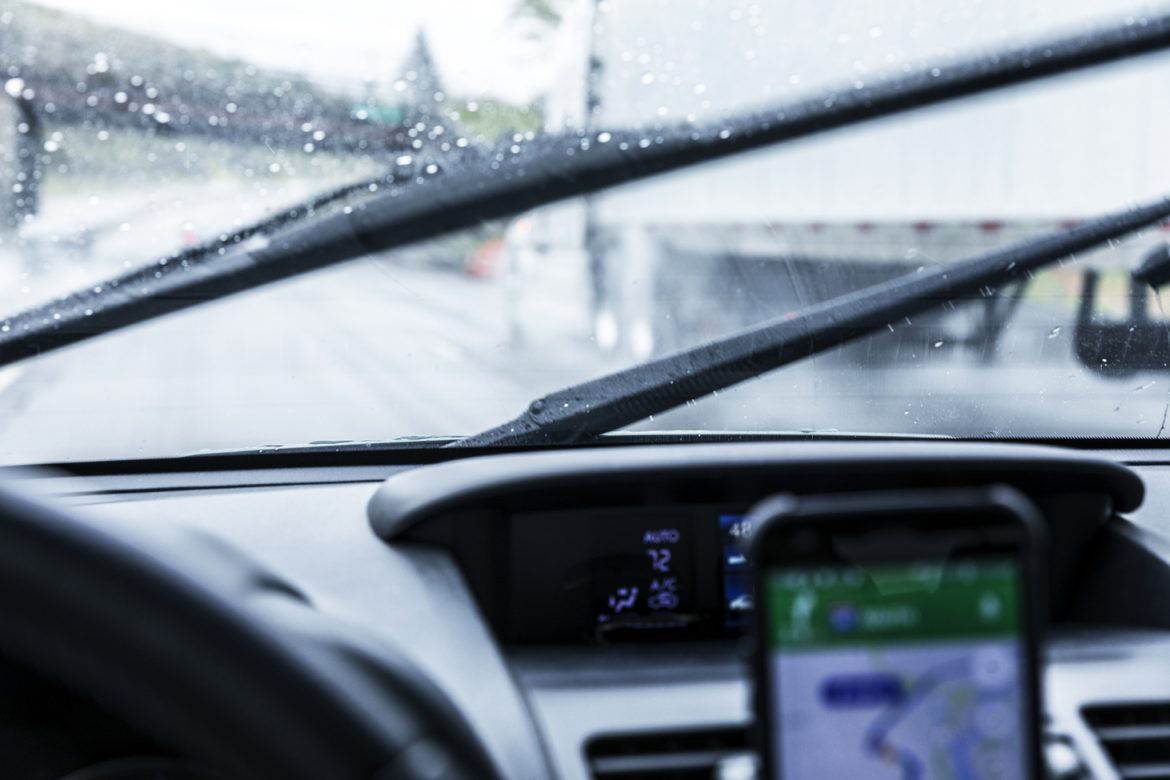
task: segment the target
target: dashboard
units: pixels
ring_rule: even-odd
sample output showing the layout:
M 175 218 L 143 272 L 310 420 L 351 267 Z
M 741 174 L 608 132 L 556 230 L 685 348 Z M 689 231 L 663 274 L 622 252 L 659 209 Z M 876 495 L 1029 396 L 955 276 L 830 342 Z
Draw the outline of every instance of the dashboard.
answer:
M 1028 492 L 1044 515 L 1053 540 L 1051 552 L 1051 616 L 1059 618 L 1076 609 L 1077 589 L 1070 586 L 1085 546 L 1114 512 L 1138 507 L 1145 488 L 1134 473 L 1119 465 L 1069 453 L 1012 447 L 950 446 L 943 457 L 936 444 L 906 443 L 892 462 L 887 445 L 853 443 L 785 448 L 751 445 L 685 448 L 681 453 L 661 448 L 546 452 L 496 457 L 488 464 L 473 459 L 437 465 L 386 481 L 370 502 L 372 527 L 387 540 L 427 541 L 452 552 L 498 639 L 508 644 L 702 641 L 741 636 L 751 619 L 751 574 L 743 549 L 753 530 L 746 514 L 752 504 L 776 493 L 804 494 L 849 491 L 1009 484 Z
M 1170 530 L 1170 469 L 1148 453 L 1093 453 L 1029 446 L 894 441 L 650 446 L 519 453 L 459 459 L 431 465 L 365 465 L 343 468 L 89 476 L 39 476 L 26 482 L 82 508 L 97 522 L 192 527 L 232 544 L 294 582 L 317 608 L 394 646 L 413 659 L 466 715 L 506 777 L 731 777 L 750 763 L 750 687 L 741 638 L 752 614 L 740 541 L 751 533 L 742 516 L 753 503 L 776 492 L 813 493 L 892 487 L 1010 484 L 1026 492 L 1041 509 L 1052 535 L 1045 682 L 1047 752 L 1064 777 L 1170 776 L 1170 615 L 1157 595 L 1170 592 L 1170 564 L 1164 534 Z

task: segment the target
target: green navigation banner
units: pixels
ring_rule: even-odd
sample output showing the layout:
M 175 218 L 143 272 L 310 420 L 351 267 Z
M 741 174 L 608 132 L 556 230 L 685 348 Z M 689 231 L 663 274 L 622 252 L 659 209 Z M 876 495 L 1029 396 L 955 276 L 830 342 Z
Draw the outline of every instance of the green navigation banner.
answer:
M 1004 637 L 1018 632 L 1018 569 L 1013 561 L 1002 559 L 957 560 L 947 564 L 919 563 L 857 567 L 832 566 L 777 570 L 765 572 L 768 610 L 766 628 L 773 649 L 797 650 L 839 646 L 869 646 L 892 643 Z

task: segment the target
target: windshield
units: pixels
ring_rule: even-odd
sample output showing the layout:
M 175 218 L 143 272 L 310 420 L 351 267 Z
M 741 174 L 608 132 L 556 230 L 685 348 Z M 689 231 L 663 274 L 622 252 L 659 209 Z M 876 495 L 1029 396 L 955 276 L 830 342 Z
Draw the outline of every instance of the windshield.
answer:
M 0 461 L 14 463 L 145 457 L 333 442 L 434 440 L 469 435 L 508 420 L 542 394 L 739 330 L 880 282 L 945 266 L 1170 191 L 1170 158 L 1160 146 L 1170 134 L 1170 57 L 1154 55 L 687 169 L 279 282 L 0 368 Z M 277 213 L 304 224 L 372 198 L 388 175 L 429 180 L 440 194 L 448 171 L 474 164 L 490 179 L 503 157 L 546 139 L 568 138 L 565 155 L 632 130 L 649 147 L 667 126 L 714 123 L 734 114 L 843 88 L 961 53 L 989 51 L 1100 21 L 1142 20 L 1146 5 L 1102 17 L 1101 3 L 1065 0 L 865 3 L 861 0 L 728 2 L 636 0 L 434 0 L 393 3 L 206 2 L 195 4 L 53 2 L 6 4 L 0 14 L 0 329 L 20 312 L 217 239 Z M 1159 294 L 1129 276 L 1140 259 L 1164 247 L 1168 234 L 1159 225 L 982 296 L 950 304 L 633 426 L 642 431 L 869 433 L 990 437 L 1163 436 L 1170 407 L 1170 334 Z M 284 212 L 307 199 L 357 182 L 342 197 Z

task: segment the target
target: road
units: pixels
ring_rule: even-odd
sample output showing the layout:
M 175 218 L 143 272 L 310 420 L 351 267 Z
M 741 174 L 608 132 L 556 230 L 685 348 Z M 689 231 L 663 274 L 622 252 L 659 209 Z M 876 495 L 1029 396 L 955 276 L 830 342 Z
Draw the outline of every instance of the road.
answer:
M 584 364 L 542 359 L 542 349 L 510 346 L 500 288 L 455 275 L 395 267 L 390 261 L 363 261 L 231 300 L 211 304 L 29 362 L 0 394 L 0 447 L 8 458 L 29 462 L 58 458 L 78 445 L 110 457 L 345 439 L 388 439 L 405 435 L 448 434 L 478 430 L 519 411 L 535 392 L 586 377 L 591 372 Z
M 367 259 L 197 308 L 0 370 L 0 460 L 11 463 L 131 457 L 341 440 L 386 440 L 405 436 L 467 434 L 496 424 L 520 412 L 532 397 L 626 364 L 629 358 L 606 357 L 589 341 L 585 278 L 576 267 L 539 267 L 521 281 L 521 293 L 506 273 L 481 279 L 393 254 Z M 1081 434 L 1151 436 L 1163 429 L 1170 396 L 1170 375 L 1140 375 L 1120 381 L 1104 380 L 1071 362 L 1071 324 L 1041 309 L 1022 312 L 990 365 L 947 343 L 878 367 L 860 369 L 839 358 L 807 361 L 642 424 L 647 429 L 798 430 L 996 435 Z M 215 231 L 239 219 L 231 192 L 217 190 L 215 198 L 194 203 L 192 193 L 159 192 L 148 202 L 106 204 L 115 229 L 99 234 L 86 256 L 54 261 L 41 275 L 12 272 L 17 258 L 7 256 L 0 277 L 0 307 L 8 311 L 151 256 L 167 241 L 180 242 L 193 222 Z M 1037 338 L 1046 342 L 1038 360 Z

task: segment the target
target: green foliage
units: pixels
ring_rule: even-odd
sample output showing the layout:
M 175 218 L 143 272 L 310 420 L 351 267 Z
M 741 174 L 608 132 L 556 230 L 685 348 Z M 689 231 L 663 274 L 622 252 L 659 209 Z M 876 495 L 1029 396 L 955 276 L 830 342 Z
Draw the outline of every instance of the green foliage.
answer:
M 539 133 L 543 124 L 542 112 L 538 106 L 526 105 L 519 106 L 494 99 L 482 99 L 466 103 L 451 104 L 448 109 L 457 116 L 456 120 L 462 132 L 477 141 L 494 142 L 502 137 L 518 133 Z

